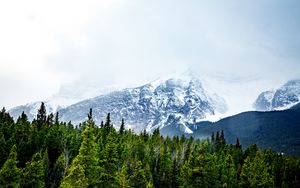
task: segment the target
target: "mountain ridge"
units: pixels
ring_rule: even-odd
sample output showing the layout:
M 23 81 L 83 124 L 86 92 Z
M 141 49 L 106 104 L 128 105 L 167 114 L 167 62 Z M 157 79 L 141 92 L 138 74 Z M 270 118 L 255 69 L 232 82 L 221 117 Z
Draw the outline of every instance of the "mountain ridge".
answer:
M 185 125 L 205 120 L 207 118 L 221 114 L 227 111 L 227 105 L 225 100 L 214 93 L 206 91 L 200 80 L 193 77 L 184 79 L 180 78 L 175 78 L 164 80 L 158 80 L 138 87 L 125 89 L 112 92 L 92 98 L 83 100 L 58 110 L 61 121 L 71 121 L 76 124 L 83 122 L 86 118 L 90 108 L 93 108 L 94 118 L 95 122 L 99 124 L 106 117 L 107 113 L 111 113 L 112 118 L 118 125 L 123 117 L 126 120 L 127 128 L 132 129 L 138 132 L 145 129 L 150 132 L 157 128 L 176 123 L 181 131 L 190 134 L 194 132 Z M 33 119 L 37 111 L 38 102 L 32 103 L 28 106 L 20 106 L 9 111 L 15 118 L 24 111 L 29 114 L 29 119 Z M 49 103 L 45 103 L 48 112 L 56 112 Z

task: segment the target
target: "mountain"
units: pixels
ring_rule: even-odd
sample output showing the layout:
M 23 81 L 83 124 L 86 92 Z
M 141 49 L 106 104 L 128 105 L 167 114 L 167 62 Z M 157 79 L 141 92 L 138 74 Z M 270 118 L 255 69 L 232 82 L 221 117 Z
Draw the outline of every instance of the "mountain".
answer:
M 239 138 L 241 143 L 244 147 L 248 147 L 251 144 L 256 144 L 262 148 L 271 148 L 275 151 L 286 154 L 300 156 L 300 106 L 299 104 L 290 109 L 281 111 L 261 112 L 246 112 L 233 116 L 225 118 L 219 121 L 214 123 L 208 122 L 201 122 L 194 125 L 193 124 L 194 130 L 193 136 L 197 138 L 209 138 L 213 132 L 224 130 L 225 137 L 228 142 L 234 144 L 237 137 Z
M 57 93 L 53 95 L 49 98 L 43 101 L 38 101 L 30 103 L 23 105 L 17 106 L 13 108 L 9 109 L 9 112 L 15 120 L 20 116 L 23 111 L 27 114 L 28 118 L 28 119 L 32 121 L 35 117 L 41 104 L 41 102 L 44 102 L 46 107 L 47 113 L 54 113 L 75 103 L 83 100 L 97 96 L 102 93 L 108 92 L 112 90 L 112 88 L 108 88 L 98 89 L 95 86 L 91 85 L 86 85 L 79 83 L 74 83 L 76 84 L 71 84 L 63 85 Z
M 300 102 L 300 79 L 297 80 L 293 80 L 289 81 L 281 87 L 276 90 L 266 91 L 260 94 L 254 103 L 254 108 L 259 111 L 265 111 L 282 110 L 287 109 Z
M 133 129 L 134 131 L 139 132 L 145 129 L 150 132 L 159 127 L 161 128 L 170 125 L 176 125 L 176 131 L 183 133 L 193 133 L 187 126 L 187 124 L 199 122 L 200 121 L 211 116 L 226 112 L 227 108 L 226 102 L 220 97 L 215 94 L 209 92 L 204 89 L 201 83 L 198 79 L 193 78 L 188 80 L 178 79 L 171 79 L 164 81 L 156 81 L 137 88 L 124 89 L 124 90 L 112 92 L 108 94 L 99 96 L 91 99 L 85 100 L 62 109 L 59 112 L 61 120 L 66 121 L 72 120 L 72 122 L 76 124 L 82 122 L 87 118 L 87 114 L 90 108 L 92 108 L 94 121 L 99 124 L 103 120 L 105 120 L 107 113 L 111 113 L 111 119 L 119 125 L 123 117 L 125 119 L 127 128 Z

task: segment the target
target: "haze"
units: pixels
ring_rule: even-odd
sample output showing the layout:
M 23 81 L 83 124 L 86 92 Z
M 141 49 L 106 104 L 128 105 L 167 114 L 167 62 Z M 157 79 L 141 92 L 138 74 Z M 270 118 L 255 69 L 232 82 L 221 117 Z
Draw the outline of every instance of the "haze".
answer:
M 150 1 L 142 0 L 61 1 L 56 0 L 50 1 L 0 1 L 0 88 L 0 105 L 8 108 L 18 105 L 39 100 L 44 100 L 59 92 L 60 88 L 67 86 L 77 91 L 81 87 L 83 92 L 90 92 L 85 88 L 93 89 L 134 87 L 154 80 L 161 77 L 175 77 L 189 70 L 203 79 L 210 87 L 227 100 L 232 112 L 236 112 L 251 109 L 251 104 L 260 92 L 279 86 L 288 80 L 300 77 L 300 10 L 300 2 L 296 0 L 278 1 L 271 0 L 261 1 L 203 1 L 155 0 Z

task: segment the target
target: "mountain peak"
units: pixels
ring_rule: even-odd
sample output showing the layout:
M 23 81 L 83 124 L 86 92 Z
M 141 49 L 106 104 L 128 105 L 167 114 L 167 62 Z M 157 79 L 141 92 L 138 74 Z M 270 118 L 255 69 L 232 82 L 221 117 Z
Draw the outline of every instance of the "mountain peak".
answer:
M 275 90 L 266 91 L 260 94 L 253 105 L 256 110 L 261 111 L 283 110 L 287 109 L 293 106 L 298 103 L 299 103 L 300 99 L 300 79 L 295 79 L 297 80 L 291 80 L 289 81 L 279 88 Z
M 217 119 L 213 117 L 227 111 L 227 105 L 224 99 L 214 93 L 206 91 L 199 79 L 193 76 L 182 76 L 180 77 L 165 79 L 159 79 L 139 87 L 120 90 L 115 91 L 92 98 L 81 101 L 63 108 L 58 109 L 61 121 L 71 121 L 76 124 L 80 123 L 86 120 L 86 115 L 91 107 L 94 113 L 94 120 L 98 125 L 104 119 L 109 112 L 113 121 L 117 123 L 116 128 L 124 117 L 127 127 L 132 129 L 137 132 L 144 130 L 152 131 L 156 128 L 166 129 L 176 131 L 180 131 L 189 134 L 193 133 L 188 127 L 188 125 L 211 118 Z M 16 118 L 23 110 L 27 113 L 31 113 L 29 117 L 33 118 L 37 111 L 37 103 L 33 103 L 15 108 L 10 111 Z M 48 101 L 46 105 L 51 107 L 52 101 Z M 48 112 L 55 112 L 56 109 L 50 108 Z

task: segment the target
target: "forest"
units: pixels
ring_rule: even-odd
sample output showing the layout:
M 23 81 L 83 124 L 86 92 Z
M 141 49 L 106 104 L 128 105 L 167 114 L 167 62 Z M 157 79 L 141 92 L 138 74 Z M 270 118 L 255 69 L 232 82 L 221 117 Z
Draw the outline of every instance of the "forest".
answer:
M 67 188 L 75 187 L 108 188 L 112 187 L 121 188 L 131 187 L 136 188 L 173 188 L 182 187 L 186 188 L 193 187 L 279 187 L 300 187 L 300 158 L 284 155 L 268 149 L 260 149 L 254 144 L 244 149 L 237 138 L 235 144 L 226 144 L 223 131 L 212 133 L 210 139 L 200 140 L 185 136 L 163 137 L 157 128 L 152 134 L 145 131 L 138 133 L 125 129 L 124 119 L 119 129 L 115 130 L 109 113 L 106 119 L 98 126 L 93 120 L 92 108 L 87 114 L 87 120 L 81 124 L 76 126 L 69 122 L 59 122 L 59 113 L 47 115 L 45 105 L 42 103 L 35 119 L 31 123 L 24 112 L 15 122 L 4 107 L 0 112 L 0 187 L 29 187 L 45 187 L 49 188 L 56 187 Z

